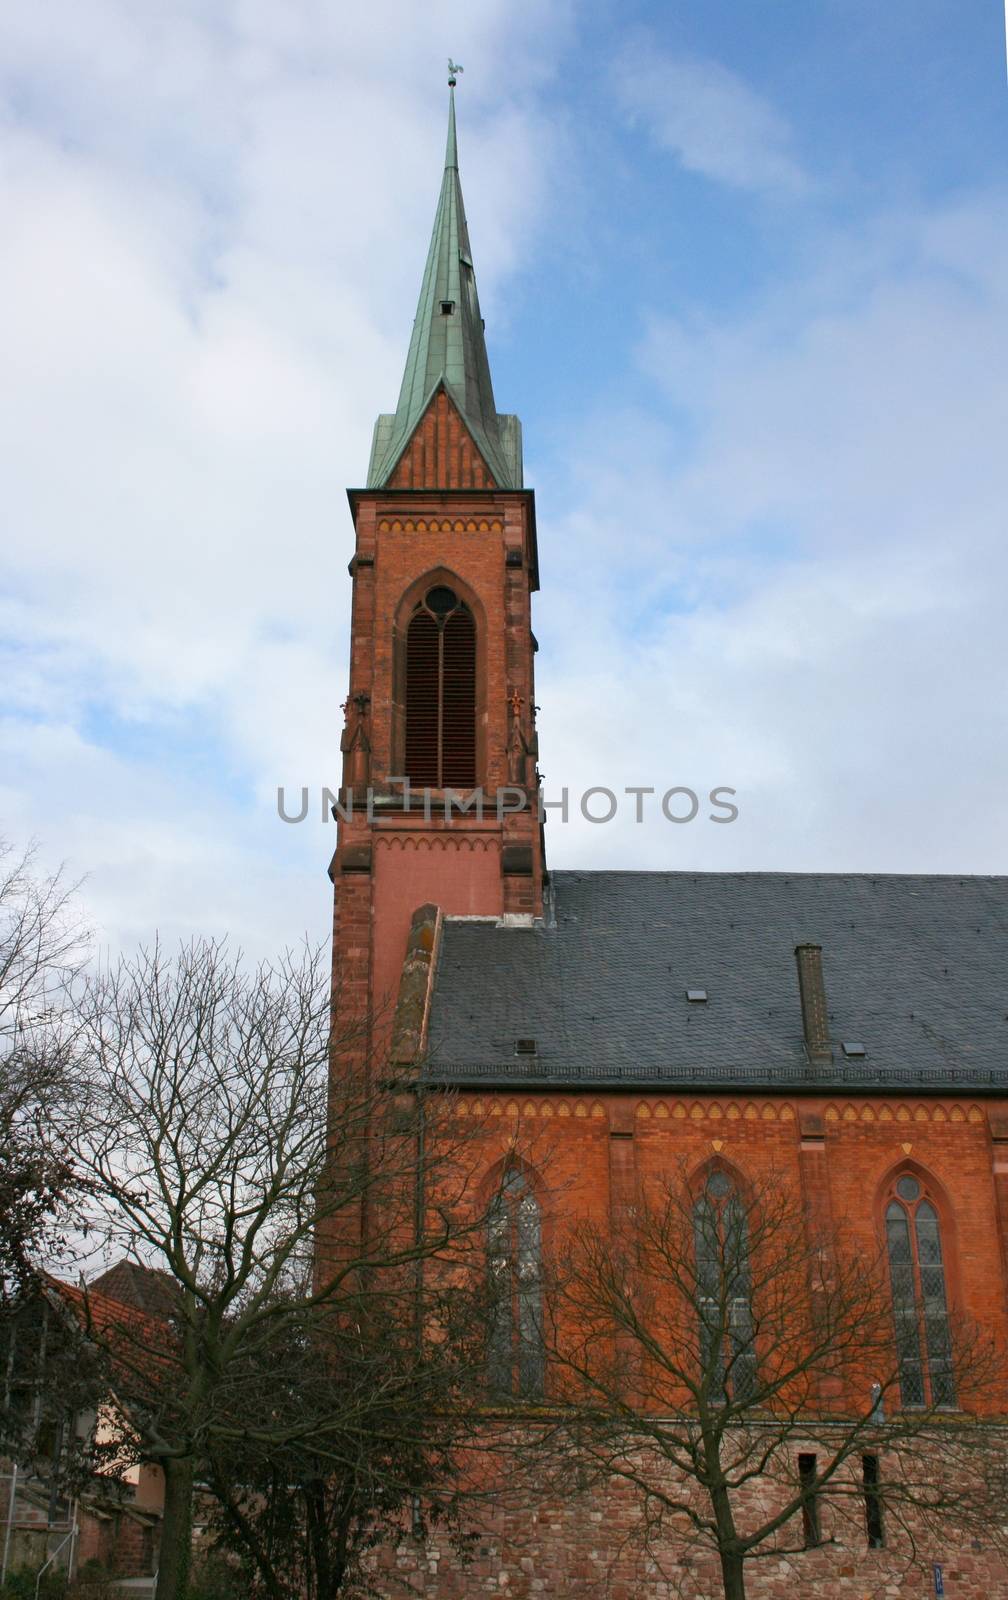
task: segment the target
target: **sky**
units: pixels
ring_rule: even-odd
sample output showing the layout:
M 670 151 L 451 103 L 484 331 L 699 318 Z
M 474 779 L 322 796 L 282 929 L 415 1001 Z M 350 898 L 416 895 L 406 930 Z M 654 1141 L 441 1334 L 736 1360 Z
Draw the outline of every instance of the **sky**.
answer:
M 1008 432 L 1008 92 L 1002 0 L 682 0 L 676 4 L 559 0 L 380 0 L 366 8 L 325 0 L 9 0 L 0 44 L 0 831 L 83 879 L 81 894 L 101 948 L 222 933 L 256 956 L 329 929 L 332 829 L 316 797 L 338 783 L 353 540 L 345 488 L 364 482 L 374 416 L 394 409 L 442 171 L 449 53 L 459 62 L 459 159 L 498 406 L 523 418 L 527 481 L 536 491 L 542 587 L 534 601 L 541 756 L 548 800 L 569 789 L 570 820 L 550 812 L 547 853 L 553 867 L 987 873 L 1008 871 L 1005 474 Z M 666 822 L 657 799 L 669 787 L 735 789 L 736 822 Z M 611 823 L 586 822 L 577 802 L 594 785 L 622 798 Z M 277 818 L 277 788 L 311 794 L 310 818 L 294 827 Z M 626 786 L 654 787 L 638 824 Z

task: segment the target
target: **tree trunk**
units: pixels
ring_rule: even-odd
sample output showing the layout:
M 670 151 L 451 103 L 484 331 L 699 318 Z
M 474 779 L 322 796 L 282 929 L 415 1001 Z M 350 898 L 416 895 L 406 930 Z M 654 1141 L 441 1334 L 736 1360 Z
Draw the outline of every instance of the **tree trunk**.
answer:
M 725 1600 L 745 1600 L 744 1562 L 742 1556 L 736 1552 L 719 1551 Z
M 191 1458 L 167 1459 L 163 1464 L 165 1479 L 165 1499 L 155 1600 L 185 1600 L 188 1584 L 192 1542 L 194 1464 Z
M 710 1495 L 717 1533 L 718 1551 L 721 1565 L 724 1600 L 745 1600 L 744 1557 L 738 1545 L 730 1494 L 726 1484 L 722 1481 L 710 1486 Z

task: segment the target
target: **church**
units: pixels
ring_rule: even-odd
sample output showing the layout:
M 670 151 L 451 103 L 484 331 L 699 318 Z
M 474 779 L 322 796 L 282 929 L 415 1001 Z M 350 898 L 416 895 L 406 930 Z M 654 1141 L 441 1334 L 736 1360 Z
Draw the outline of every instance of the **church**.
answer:
M 354 526 L 352 630 L 336 852 L 332 860 L 336 1023 L 367 1023 L 333 1068 L 353 1071 L 354 1058 L 413 1063 L 427 1085 L 449 1087 L 475 1115 L 549 1128 L 555 1166 L 548 1179 L 526 1169 L 513 1175 L 520 1241 L 489 1241 L 491 1251 L 535 1250 L 551 1226 L 548 1190 L 562 1181 L 566 1214 L 626 1218 L 650 1175 L 676 1163 L 717 1164 L 727 1184 L 783 1173 L 816 1231 L 846 1218 L 869 1259 L 888 1251 L 904 1406 L 955 1405 L 941 1353 L 950 1318 L 965 1314 L 996 1339 L 1008 1331 L 1008 879 L 920 875 L 550 870 L 539 783 L 532 598 L 539 586 L 535 492 L 524 485 L 520 419 L 497 411 L 461 191 L 453 95 L 443 177 L 397 409 L 377 419 L 365 486 L 348 491 Z M 654 1600 L 674 1590 L 620 1566 L 618 1518 L 611 1507 L 571 1498 L 514 1547 L 505 1518 L 465 1572 L 444 1552 L 417 1551 L 409 1580 L 426 1596 L 623 1593 Z M 881 1531 L 869 1521 L 861 1535 L 811 1549 L 784 1572 L 766 1565 L 747 1584 L 755 1598 L 795 1592 L 827 1596 L 922 1595 L 921 1573 L 891 1576 Z M 980 1539 L 928 1549 L 935 1594 L 1008 1596 L 1008 1574 Z M 494 1339 L 498 1386 L 529 1397 L 549 1390 L 542 1363 L 510 1326 L 511 1307 Z M 992 1418 L 1008 1413 L 1003 1385 L 989 1399 Z

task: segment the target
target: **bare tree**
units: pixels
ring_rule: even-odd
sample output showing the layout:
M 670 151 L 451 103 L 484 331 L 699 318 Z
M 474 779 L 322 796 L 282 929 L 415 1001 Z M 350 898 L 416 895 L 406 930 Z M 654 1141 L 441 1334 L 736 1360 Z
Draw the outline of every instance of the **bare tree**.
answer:
M 81 1069 L 88 1087 L 72 1132 L 77 1159 L 103 1202 L 101 1222 L 115 1251 L 168 1271 L 179 1287 L 173 1317 L 159 1332 L 145 1316 L 113 1316 L 107 1304 L 91 1308 L 92 1337 L 108 1352 L 118 1408 L 138 1457 L 162 1466 L 167 1484 L 157 1600 L 177 1600 L 184 1594 L 190 1555 L 194 1482 L 199 1475 L 217 1496 L 231 1534 L 242 1538 L 271 1594 L 286 1593 L 283 1563 L 265 1548 L 255 1493 L 285 1473 L 313 1490 L 315 1511 L 344 1542 L 317 1593 L 337 1594 L 376 1512 L 418 1492 L 441 1462 L 456 1423 L 437 1424 L 466 1357 L 446 1358 L 445 1288 L 466 1282 L 465 1255 L 480 1226 L 466 1197 L 472 1169 L 454 1131 L 449 1096 L 423 1108 L 412 1078 L 346 1073 L 328 1083 L 331 1041 L 328 963 L 318 949 L 249 971 L 219 944 L 197 941 L 171 960 L 156 948 L 91 981 L 81 998 Z M 355 1490 L 343 1522 L 316 1491 L 328 1479 Z
M 19 852 L 0 839 L 0 1305 L 31 1291 L 40 1260 L 55 1258 L 72 1205 L 74 1186 L 72 1164 L 54 1134 L 53 1113 L 68 1095 L 69 1031 L 64 1014 L 67 982 L 81 965 L 85 937 L 74 899 L 76 886 L 68 883 L 62 871 L 47 875 L 38 872 L 34 846 Z
M 0 839 L 0 1455 L 16 1460 L 18 1473 L 48 1495 L 50 1522 L 62 1491 L 84 1480 L 90 1467 L 89 1429 L 74 1425 L 93 1406 L 97 1374 L 76 1322 L 66 1316 L 46 1277 L 46 1270 L 66 1260 L 72 1247 L 72 1231 L 85 1196 L 72 1156 L 59 1134 L 60 1111 L 73 1099 L 73 1019 L 68 1009 L 68 985 L 81 966 L 86 939 L 73 886 L 62 872 L 41 872 L 34 846 L 19 851 Z
M 354 1316 L 346 1298 L 336 1312 L 310 1313 L 300 1327 L 286 1326 L 257 1374 L 243 1374 L 239 1397 L 246 1427 L 251 1421 L 263 1443 L 231 1440 L 213 1445 L 206 1472 L 219 1509 L 215 1522 L 225 1546 L 241 1557 L 250 1582 L 273 1600 L 326 1600 L 374 1593 L 368 1557 L 379 1543 L 396 1545 L 406 1532 L 424 1538 L 433 1527 L 464 1551 L 469 1536 L 465 1518 L 472 1508 L 460 1487 L 465 1458 L 478 1436 L 471 1400 L 484 1383 L 485 1363 L 478 1300 L 457 1283 L 424 1283 L 419 1324 L 411 1295 L 384 1294 L 377 1303 L 370 1284 L 363 1284 Z
M 657 1187 L 616 1238 L 594 1226 L 581 1226 L 564 1260 L 553 1304 L 553 1354 L 560 1421 L 554 1439 L 606 1482 L 623 1481 L 639 1511 L 635 1535 L 660 1567 L 673 1555 L 684 1592 L 692 1592 L 683 1567 L 716 1557 L 726 1600 L 744 1600 L 746 1564 L 764 1557 L 791 1557 L 823 1541 L 824 1513 L 835 1530 L 845 1521 L 863 1543 L 894 1545 L 893 1560 L 916 1561 L 921 1537 L 934 1532 L 997 1539 L 1002 1517 L 1005 1431 L 984 1418 L 999 1368 L 994 1351 L 971 1327 L 918 1303 L 919 1329 L 895 1326 L 886 1266 L 865 1258 L 840 1228 L 827 1239 L 810 1238 L 807 1218 L 790 1184 L 774 1177 L 748 1188 L 715 1166 L 696 1187 L 683 1170 Z M 918 1385 L 912 1357 L 915 1339 L 926 1335 L 930 1383 Z

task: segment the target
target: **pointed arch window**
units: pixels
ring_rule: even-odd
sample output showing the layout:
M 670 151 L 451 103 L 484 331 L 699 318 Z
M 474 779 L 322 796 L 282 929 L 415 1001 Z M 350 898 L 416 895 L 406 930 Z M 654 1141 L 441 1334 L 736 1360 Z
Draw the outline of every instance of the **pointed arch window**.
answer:
M 476 782 L 476 631 L 472 612 L 448 585 L 435 585 L 415 608 L 408 624 L 406 644 L 405 745 L 405 772 L 413 786 L 472 788 Z
M 754 1394 L 757 1375 L 749 1247 L 749 1231 L 746 1208 L 728 1174 L 718 1169 L 710 1173 L 693 1209 L 701 1381 L 713 1403 L 744 1402 Z
M 489 1384 L 499 1394 L 535 1399 L 543 1394 L 544 1356 L 541 1308 L 541 1213 L 539 1203 L 524 1174 L 518 1169 L 509 1170 L 488 1212 L 488 1257 L 491 1297 L 491 1318 L 489 1348 Z
M 939 1213 L 918 1177 L 906 1172 L 896 1179 L 886 1206 L 885 1223 L 902 1404 L 907 1407 L 954 1406 L 956 1400 L 952 1361 L 944 1258 Z

